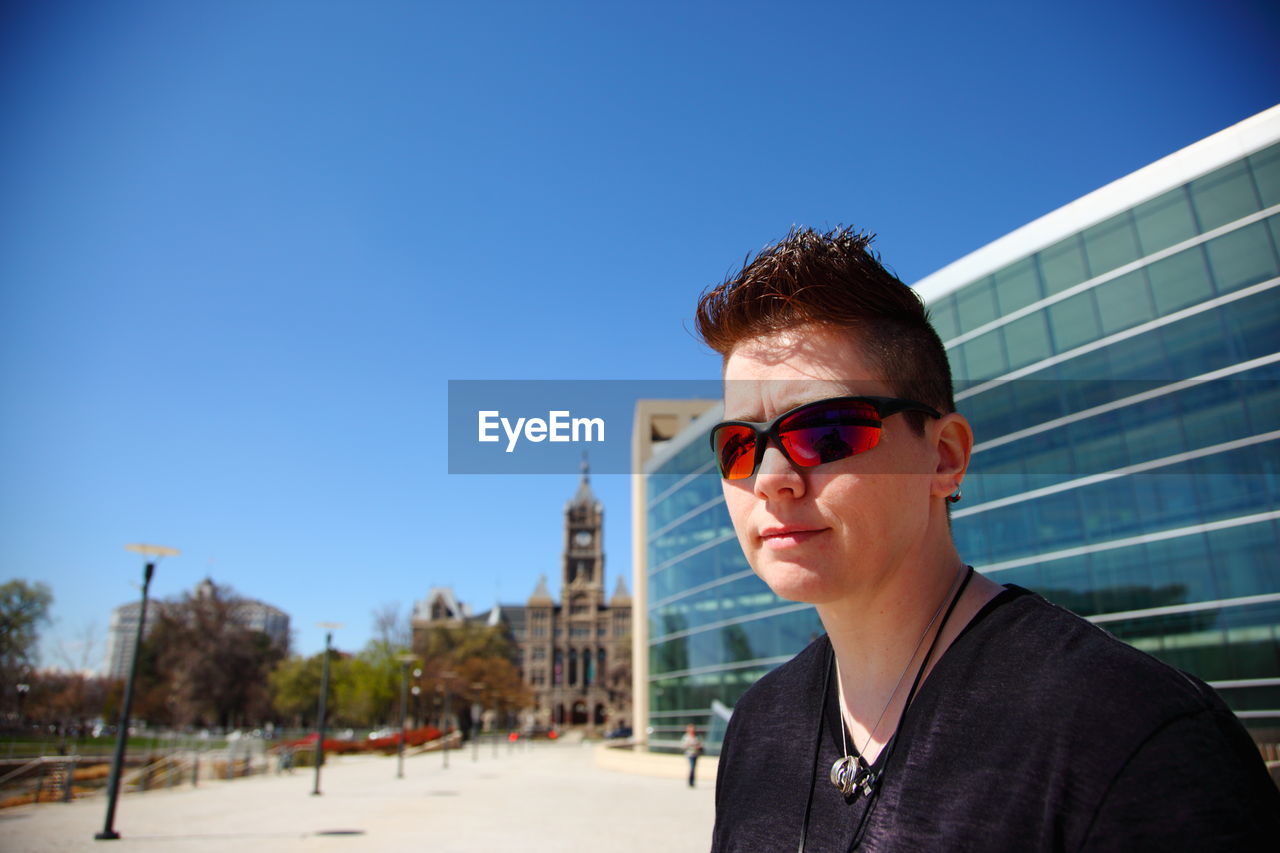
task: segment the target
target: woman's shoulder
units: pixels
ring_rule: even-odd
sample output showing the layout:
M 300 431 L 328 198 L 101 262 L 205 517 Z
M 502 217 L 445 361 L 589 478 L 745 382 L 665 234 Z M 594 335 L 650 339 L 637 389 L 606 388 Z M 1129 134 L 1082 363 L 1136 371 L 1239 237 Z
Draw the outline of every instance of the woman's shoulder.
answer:
M 988 702 L 1008 702 L 1026 710 L 1039 706 L 1060 711 L 1065 706 L 1090 706 L 1097 712 L 1117 710 L 1111 705 L 1127 708 L 1126 717 L 1149 715 L 1148 723 L 1199 710 L 1216 709 L 1221 700 L 1203 682 L 1115 637 L 1096 624 L 1025 589 L 1011 586 L 980 613 L 948 652 L 948 672 L 972 689 L 993 686 Z

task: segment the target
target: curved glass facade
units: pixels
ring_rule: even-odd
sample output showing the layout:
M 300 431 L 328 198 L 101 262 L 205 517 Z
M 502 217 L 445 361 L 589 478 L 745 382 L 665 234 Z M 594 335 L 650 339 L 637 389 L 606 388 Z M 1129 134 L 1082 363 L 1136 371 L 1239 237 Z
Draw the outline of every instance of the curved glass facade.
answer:
M 957 376 L 957 407 L 972 420 L 977 440 L 963 505 L 952 514 L 960 553 L 991 578 L 1032 588 L 1133 644 L 1212 683 L 1249 726 L 1280 726 L 1280 446 L 1280 145 L 1269 146 L 1076 231 L 1050 245 L 954 288 L 929 304 Z

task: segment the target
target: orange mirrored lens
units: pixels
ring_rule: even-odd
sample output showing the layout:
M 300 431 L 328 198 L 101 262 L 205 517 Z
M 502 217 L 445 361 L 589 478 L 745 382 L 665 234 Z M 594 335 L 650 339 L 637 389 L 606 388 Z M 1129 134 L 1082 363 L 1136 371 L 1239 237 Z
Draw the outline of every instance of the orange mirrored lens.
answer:
M 715 434 L 715 450 L 722 477 L 726 479 L 739 479 L 748 477 L 754 472 L 756 437 L 754 431 L 747 427 L 735 425 L 726 425 L 718 428 Z

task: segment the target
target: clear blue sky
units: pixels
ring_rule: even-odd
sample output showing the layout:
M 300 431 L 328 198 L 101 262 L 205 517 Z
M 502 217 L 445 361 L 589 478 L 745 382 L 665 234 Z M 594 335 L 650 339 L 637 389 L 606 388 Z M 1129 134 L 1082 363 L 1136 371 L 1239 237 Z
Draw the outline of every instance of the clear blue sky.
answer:
M 422 598 L 431 585 L 450 585 L 477 608 L 526 598 L 541 573 L 558 578 L 561 519 L 575 476 L 448 476 L 444 425 L 448 379 L 707 379 L 719 364 L 687 331 L 696 294 L 793 224 L 854 224 L 876 232 L 883 257 L 908 283 L 1091 190 L 1280 101 L 1280 25 L 1273 2 L 869 3 L 520 3 L 340 2 L 96 3 L 17 0 L 0 8 L 0 576 L 45 580 L 56 596 L 44 663 L 78 660 L 77 642 L 96 622 L 98 665 L 111 607 L 136 598 L 142 565 L 122 545 L 151 540 L 184 551 L 160 566 L 152 591 L 164 597 L 189 589 L 205 574 L 290 612 L 301 653 L 323 645 L 317 620 L 343 621 L 338 646 L 356 650 L 368 639 L 374 607 Z M 606 508 L 607 582 L 630 573 L 627 477 L 594 478 Z

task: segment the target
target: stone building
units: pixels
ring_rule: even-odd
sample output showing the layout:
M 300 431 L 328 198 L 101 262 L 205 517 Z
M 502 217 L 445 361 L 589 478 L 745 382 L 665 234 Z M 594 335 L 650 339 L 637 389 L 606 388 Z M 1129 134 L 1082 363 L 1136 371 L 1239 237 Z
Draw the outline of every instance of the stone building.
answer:
M 475 614 L 467 603 L 458 600 L 451 587 L 432 587 L 426 597 L 415 603 L 410 618 L 412 648 L 419 649 L 426 645 L 426 634 L 436 628 L 455 628 L 465 624 L 487 627 L 500 627 L 511 642 L 517 656 L 516 664 L 521 665 L 522 643 L 525 633 L 524 607 L 520 605 L 498 604 L 488 611 Z
M 553 600 L 544 575 L 523 608 L 524 630 L 518 633 L 522 674 L 535 695 L 537 717 L 545 724 L 587 726 L 589 730 L 631 724 L 631 598 L 621 576 L 612 595 L 606 602 L 603 542 L 603 508 L 590 488 L 587 467 L 584 461 L 581 485 L 565 509 L 560 603 Z

